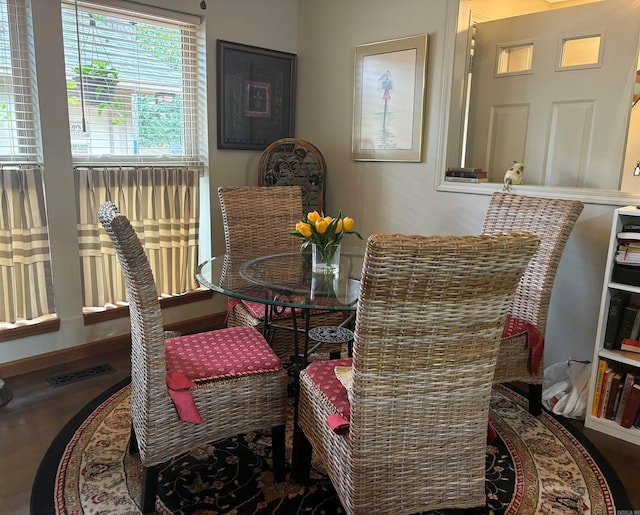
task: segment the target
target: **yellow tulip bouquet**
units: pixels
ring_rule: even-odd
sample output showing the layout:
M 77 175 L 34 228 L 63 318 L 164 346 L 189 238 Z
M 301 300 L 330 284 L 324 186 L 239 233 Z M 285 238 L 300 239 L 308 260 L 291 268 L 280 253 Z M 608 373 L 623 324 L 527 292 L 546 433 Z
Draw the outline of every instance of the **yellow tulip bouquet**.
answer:
M 359 233 L 353 230 L 355 222 L 352 218 L 343 216 L 341 210 L 336 218 L 322 215 L 316 210 L 307 214 L 306 219 L 298 222 L 295 227 L 295 231 L 291 234 L 304 240 L 301 246 L 301 251 L 303 251 L 310 245 L 315 244 L 324 262 L 330 262 L 341 242 L 345 234 L 355 234 L 358 238 L 363 239 Z

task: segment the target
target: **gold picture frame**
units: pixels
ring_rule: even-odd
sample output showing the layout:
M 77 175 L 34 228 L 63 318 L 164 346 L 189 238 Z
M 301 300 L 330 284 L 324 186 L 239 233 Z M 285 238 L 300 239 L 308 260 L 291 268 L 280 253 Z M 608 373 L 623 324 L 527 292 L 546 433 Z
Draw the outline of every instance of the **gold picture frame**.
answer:
M 354 102 L 352 147 L 352 158 L 357 161 L 387 161 L 420 162 L 422 158 L 424 103 L 426 92 L 426 72 L 428 48 L 428 34 L 419 35 L 357 46 L 355 52 Z

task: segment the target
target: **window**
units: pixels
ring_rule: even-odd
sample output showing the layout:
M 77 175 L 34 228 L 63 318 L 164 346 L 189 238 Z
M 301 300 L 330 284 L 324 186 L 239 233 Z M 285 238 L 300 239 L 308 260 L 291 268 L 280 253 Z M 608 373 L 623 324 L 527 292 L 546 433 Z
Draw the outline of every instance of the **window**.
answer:
M 198 94 L 199 74 L 197 44 L 199 19 L 194 17 L 135 4 L 136 12 L 85 2 L 70 3 L 65 0 L 62 4 L 62 15 L 70 131 L 78 205 L 78 222 L 85 312 L 106 309 L 126 302 L 125 290 L 114 250 L 97 219 L 97 211 L 103 201 L 112 200 L 131 221 L 147 253 L 160 296 L 180 295 L 198 288 L 195 274 L 198 252 L 199 180 L 202 169 L 197 130 L 201 102 Z
M 24 0 L 0 0 L 0 163 L 33 163 L 39 161 L 39 133 L 34 114 L 34 96 L 32 76 L 33 52 L 28 19 Z
M 510 75 L 522 73 L 531 72 L 533 55 L 533 43 L 524 43 L 499 47 L 496 71 L 496 76 Z
M 196 25 L 178 20 L 113 9 L 97 5 L 64 3 L 62 11 L 70 129 L 74 161 L 123 160 L 130 162 L 137 159 L 147 162 L 151 159 L 167 161 L 199 162 L 196 136 L 198 108 L 197 93 Z
M 0 0 L 0 293 L 0 328 L 9 328 L 46 318 L 55 312 L 43 184 L 43 170 L 41 162 L 40 130 L 35 110 L 34 71 L 34 55 L 28 11 L 24 0 Z
M 602 38 L 601 35 L 589 35 L 585 36 L 577 36 L 562 39 L 561 46 L 559 69 L 571 69 L 597 66 L 601 64 L 602 54 L 601 42 Z

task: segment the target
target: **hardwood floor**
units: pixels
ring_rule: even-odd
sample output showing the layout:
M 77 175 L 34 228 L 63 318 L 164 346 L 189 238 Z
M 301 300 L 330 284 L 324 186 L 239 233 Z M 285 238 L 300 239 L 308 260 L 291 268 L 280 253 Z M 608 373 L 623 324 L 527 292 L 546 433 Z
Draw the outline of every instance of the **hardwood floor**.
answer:
M 19 376 L 3 378 L 15 396 L 12 401 L 0 408 L 0 453 L 2 465 L 0 469 L 0 514 L 25 515 L 30 513 L 29 509 L 32 483 L 41 459 L 53 439 L 73 415 L 98 394 L 130 374 L 129 353 L 122 351 L 108 352 L 86 359 Z M 622 481 L 635 509 L 640 511 L 640 448 L 585 428 L 581 422 L 572 421 L 573 425 L 584 433 L 608 460 Z M 50 387 L 47 378 L 106 363 L 110 364 L 116 371 L 57 387 Z

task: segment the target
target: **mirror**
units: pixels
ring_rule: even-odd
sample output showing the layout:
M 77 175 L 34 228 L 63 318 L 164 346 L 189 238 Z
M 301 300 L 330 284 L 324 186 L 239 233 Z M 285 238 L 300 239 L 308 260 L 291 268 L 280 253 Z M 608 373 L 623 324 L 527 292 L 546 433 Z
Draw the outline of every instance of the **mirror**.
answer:
M 579 189 L 586 195 L 599 196 L 607 203 L 611 202 L 611 195 L 618 192 L 640 193 L 640 175 L 633 175 L 640 157 L 640 105 L 632 107 L 638 60 L 638 37 L 640 26 L 640 2 L 625 0 L 459 0 L 459 11 L 453 70 L 452 92 L 446 166 L 480 168 L 488 172 L 489 182 L 502 183 L 505 172 L 515 160 L 526 164 L 524 185 L 547 192 L 551 189 Z M 444 182 L 439 187 L 460 189 L 472 186 Z

